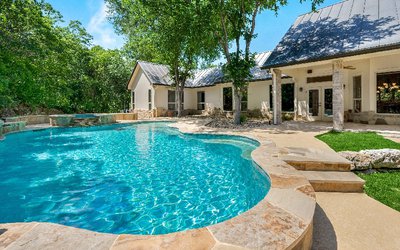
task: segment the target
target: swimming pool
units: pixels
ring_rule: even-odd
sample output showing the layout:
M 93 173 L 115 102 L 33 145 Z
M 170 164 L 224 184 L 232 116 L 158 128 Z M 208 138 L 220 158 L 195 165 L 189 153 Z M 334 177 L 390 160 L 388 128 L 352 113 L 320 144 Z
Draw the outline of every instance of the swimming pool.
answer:
M 251 161 L 250 153 L 259 145 L 254 141 L 246 138 L 220 135 L 195 135 L 183 134 L 164 123 L 139 123 L 137 124 L 104 126 L 77 128 L 59 128 L 10 134 L 0 144 L 0 196 L 3 202 L 0 208 L 0 223 L 29 221 L 52 222 L 101 232 L 139 234 L 162 234 L 202 227 L 224 221 L 248 210 L 264 198 L 270 187 L 269 177 Z

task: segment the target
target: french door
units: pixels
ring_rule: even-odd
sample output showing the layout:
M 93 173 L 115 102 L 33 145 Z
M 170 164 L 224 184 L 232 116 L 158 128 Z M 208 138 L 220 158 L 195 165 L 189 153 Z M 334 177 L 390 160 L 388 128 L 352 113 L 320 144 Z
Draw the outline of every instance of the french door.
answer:
M 333 91 L 331 87 L 315 87 L 317 88 L 312 88 L 308 90 L 308 111 L 309 117 L 313 120 L 328 121 L 332 120 L 333 111 L 333 107 L 332 103 L 333 99 Z

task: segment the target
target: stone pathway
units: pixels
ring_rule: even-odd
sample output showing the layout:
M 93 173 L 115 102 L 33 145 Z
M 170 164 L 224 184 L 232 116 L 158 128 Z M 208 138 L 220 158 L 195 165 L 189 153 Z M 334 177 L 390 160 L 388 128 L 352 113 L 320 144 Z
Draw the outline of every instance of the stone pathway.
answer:
M 365 194 L 359 193 L 316 193 L 318 203 L 314 217 L 313 249 L 320 249 L 329 250 L 331 249 L 374 250 L 378 249 L 383 250 L 393 250 L 400 249 L 400 213 L 369 197 Z

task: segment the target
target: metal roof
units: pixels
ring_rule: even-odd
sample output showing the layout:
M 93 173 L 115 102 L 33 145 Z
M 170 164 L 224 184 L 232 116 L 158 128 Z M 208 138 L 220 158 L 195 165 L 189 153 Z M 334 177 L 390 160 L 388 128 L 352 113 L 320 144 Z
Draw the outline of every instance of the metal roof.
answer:
M 212 86 L 218 83 L 230 82 L 228 80 L 224 79 L 224 75 L 222 71 L 221 67 L 214 67 L 210 68 L 196 71 L 192 77 L 186 81 L 185 87 L 191 88 Z M 138 61 L 138 64 L 144 72 L 147 77 L 152 84 L 165 85 L 171 86 L 173 82 L 169 74 L 168 66 L 149 62 L 142 61 Z M 272 52 L 263 52 L 255 56 L 256 66 L 250 70 L 253 76 L 249 81 L 259 81 L 272 79 L 272 75 L 265 70 L 261 69 L 261 67 Z
M 295 22 L 285 35 L 264 64 L 262 68 L 268 68 L 285 66 L 308 62 L 319 61 L 329 59 L 392 49 L 400 47 L 400 0 L 348 0 L 299 16 Z

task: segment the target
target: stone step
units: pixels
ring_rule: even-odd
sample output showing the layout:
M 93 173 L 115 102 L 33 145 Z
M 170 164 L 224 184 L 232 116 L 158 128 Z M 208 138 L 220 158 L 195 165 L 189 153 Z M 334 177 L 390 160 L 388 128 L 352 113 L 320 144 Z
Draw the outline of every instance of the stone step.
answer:
M 298 170 L 313 171 L 342 171 L 347 172 L 351 171 L 351 162 L 332 150 L 326 150 L 312 148 L 308 148 L 286 147 L 281 150 L 279 155 L 281 159 Z
M 363 192 L 363 189 L 365 182 L 364 180 L 360 178 L 355 174 L 351 172 L 346 172 L 324 171 L 300 171 L 309 181 L 312 186 L 316 192 L 344 192 L 342 193 L 352 192 L 354 193 Z
M 343 162 L 332 162 L 326 161 L 328 162 L 320 161 L 315 161 L 309 160 L 311 161 L 303 160 L 305 161 L 299 160 L 286 160 L 284 161 L 298 170 L 305 171 L 331 171 L 350 172 L 351 170 L 351 163 Z

